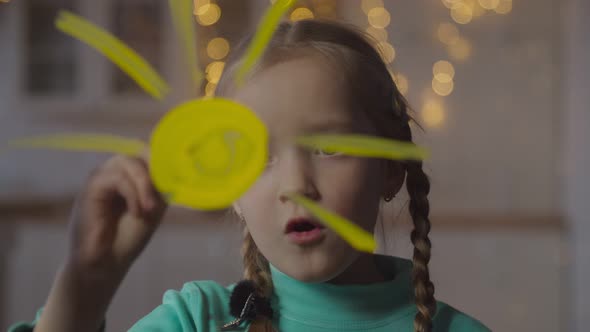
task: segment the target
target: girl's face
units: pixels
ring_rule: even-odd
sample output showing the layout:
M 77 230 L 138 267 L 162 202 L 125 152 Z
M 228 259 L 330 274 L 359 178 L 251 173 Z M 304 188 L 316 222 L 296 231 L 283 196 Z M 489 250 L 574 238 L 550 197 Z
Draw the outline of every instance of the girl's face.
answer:
M 261 253 L 278 269 L 294 278 L 303 281 L 321 282 L 331 280 L 344 272 L 361 256 L 330 229 L 324 228 L 309 242 L 302 243 L 294 240 L 287 226 L 291 218 L 302 217 L 313 219 L 311 214 L 283 196 L 290 191 L 306 196 L 322 206 L 358 224 L 372 234 L 377 217 L 380 199 L 385 191 L 385 163 L 380 159 L 360 158 L 309 150 L 293 144 L 293 139 L 299 135 L 319 133 L 351 133 L 376 134 L 359 110 L 351 109 L 343 86 L 344 76 L 336 71 L 323 59 L 313 55 L 280 63 L 259 72 L 230 97 L 251 108 L 267 126 L 270 135 L 269 162 L 266 169 L 257 181 L 233 206 L 244 218 L 251 234 Z

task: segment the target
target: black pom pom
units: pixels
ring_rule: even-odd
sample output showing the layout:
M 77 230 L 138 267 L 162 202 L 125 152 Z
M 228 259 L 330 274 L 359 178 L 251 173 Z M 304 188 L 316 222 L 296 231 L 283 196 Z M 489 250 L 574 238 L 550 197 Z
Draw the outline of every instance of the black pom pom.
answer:
M 250 295 L 252 295 L 251 304 L 247 307 L 243 317 L 244 319 L 251 320 L 255 319 L 259 315 L 265 316 L 268 318 L 272 318 L 273 312 L 268 299 L 258 296 L 256 292 L 255 284 L 250 280 L 241 280 L 235 287 L 230 298 L 230 313 L 235 317 L 239 318 Z
M 255 287 L 253 282 L 249 280 L 241 280 L 235 287 L 231 295 L 230 300 L 230 313 L 235 317 L 239 317 L 250 294 L 255 293 Z

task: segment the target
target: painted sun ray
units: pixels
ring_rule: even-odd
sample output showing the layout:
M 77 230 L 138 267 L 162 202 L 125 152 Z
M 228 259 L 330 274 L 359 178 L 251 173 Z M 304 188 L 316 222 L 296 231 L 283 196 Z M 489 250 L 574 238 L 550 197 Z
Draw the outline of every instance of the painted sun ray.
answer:
M 266 12 L 252 40 L 249 45 L 243 60 L 242 64 L 238 69 L 236 75 L 236 83 L 239 85 L 243 84 L 245 77 L 256 63 L 262 54 L 277 27 L 283 15 L 296 4 L 297 0 L 277 0 Z
M 198 68 L 198 61 L 196 48 L 194 31 L 192 2 L 189 0 L 169 0 L 169 3 L 173 22 L 179 39 L 184 49 L 186 60 L 190 70 L 191 78 L 195 84 L 195 88 L 197 91 L 200 87 L 203 76 L 202 72 Z
M 297 143 L 303 146 L 316 149 L 321 149 L 327 152 L 337 152 L 349 155 L 363 157 L 382 158 L 394 160 L 425 160 L 428 156 L 428 152 L 425 148 L 418 146 L 413 143 L 398 141 L 381 137 L 350 134 L 352 135 L 313 135 L 301 136 L 296 139 Z
M 137 139 L 128 138 L 120 136 L 103 134 L 65 134 L 45 135 L 29 137 L 11 140 L 6 143 L 4 149 L 8 150 L 15 149 L 51 149 L 71 151 L 81 151 L 104 152 L 133 156 L 138 156 L 147 149 L 147 143 Z
M 372 234 L 362 228 L 353 222 L 346 219 L 330 211 L 323 208 L 319 205 L 301 195 L 293 193 L 286 195 L 296 203 L 302 206 L 312 214 L 320 221 L 335 232 L 357 250 L 371 253 L 375 251 L 376 247 L 376 242 Z
M 63 32 L 81 41 L 94 48 L 108 58 L 127 74 L 142 88 L 155 99 L 162 100 L 169 90 L 168 85 L 152 67 L 149 63 L 120 40 L 101 28 L 91 23 L 85 19 L 68 11 L 60 11 L 55 22 L 57 28 Z

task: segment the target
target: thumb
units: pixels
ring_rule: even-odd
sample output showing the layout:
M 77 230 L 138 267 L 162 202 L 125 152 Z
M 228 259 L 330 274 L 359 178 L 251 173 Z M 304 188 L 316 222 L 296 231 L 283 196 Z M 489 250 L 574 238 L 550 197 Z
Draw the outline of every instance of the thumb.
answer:
M 158 224 L 151 223 L 147 223 L 136 217 L 126 213 L 121 218 L 118 225 L 117 236 L 114 245 L 114 250 L 120 260 L 124 261 L 130 265 L 137 257 L 145 247 L 149 241 L 152 235 L 158 226 Z

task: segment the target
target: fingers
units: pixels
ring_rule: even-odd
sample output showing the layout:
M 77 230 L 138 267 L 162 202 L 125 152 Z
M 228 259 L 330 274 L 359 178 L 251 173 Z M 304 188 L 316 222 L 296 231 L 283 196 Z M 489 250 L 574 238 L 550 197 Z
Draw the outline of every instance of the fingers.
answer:
M 117 266 L 129 266 L 145 246 L 161 221 L 165 211 L 166 205 L 154 187 L 150 178 L 147 162 L 140 158 L 117 156 L 112 158 L 93 171 L 79 200 L 79 206 L 72 215 L 71 230 L 73 244 L 72 251 L 74 259 L 86 266 L 88 262 L 101 262 L 108 265 L 113 264 Z
M 126 205 L 132 215 L 136 217 L 141 218 L 143 214 L 142 208 L 140 204 L 139 195 L 138 191 L 131 178 L 125 173 L 121 173 L 120 176 L 113 177 L 117 182 L 115 186 L 118 192 L 124 197 Z
M 138 158 L 127 158 L 122 161 L 121 166 L 136 188 L 141 204 L 143 210 L 148 211 L 153 209 L 157 206 L 156 190 L 153 186 L 149 173 L 147 164 L 142 160 Z
M 112 211 L 105 211 L 105 213 L 118 213 L 114 210 L 121 210 L 127 208 L 132 215 L 140 217 L 141 213 L 141 207 L 138 199 L 139 195 L 134 184 L 123 169 L 118 170 L 114 168 L 106 170 L 103 170 L 93 177 L 89 185 L 90 188 L 89 193 L 90 198 L 102 203 L 97 206 L 99 209 L 103 206 L 111 206 Z M 123 198 L 125 206 L 117 206 L 117 198 Z
M 151 219 L 152 217 L 158 219 L 165 209 L 166 204 L 163 198 L 154 186 L 150 176 L 147 158 L 122 156 L 116 156 L 110 161 L 106 167 L 116 169 L 125 173 L 126 177 L 133 185 L 139 201 L 139 217 Z

